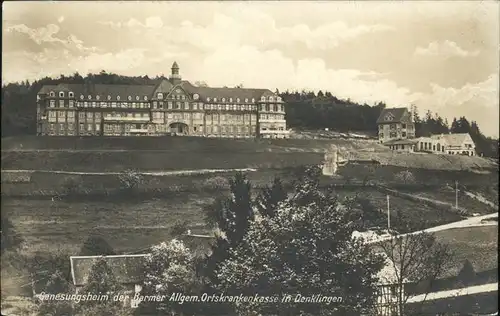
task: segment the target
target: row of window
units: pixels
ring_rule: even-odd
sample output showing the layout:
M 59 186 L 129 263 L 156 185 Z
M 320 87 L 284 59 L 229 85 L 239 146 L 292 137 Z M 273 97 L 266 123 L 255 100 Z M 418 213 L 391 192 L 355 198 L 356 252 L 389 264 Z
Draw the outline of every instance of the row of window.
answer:
M 213 97 L 215 98 L 206 97 L 207 102 L 218 102 L 219 99 L 221 103 L 222 102 L 233 102 L 233 97 L 227 98 L 221 98 Z M 282 97 L 277 97 L 269 96 L 266 100 L 266 97 L 262 95 L 261 100 L 263 102 L 267 101 L 272 102 L 276 101 L 280 102 Z M 174 99 L 185 100 L 187 96 L 178 94 L 176 95 L 172 95 Z M 129 95 L 126 99 L 130 101 L 134 99 L 137 101 L 141 100 L 141 96 L 135 96 L 135 98 Z M 255 98 L 245 98 L 243 103 L 249 103 L 247 102 L 255 103 Z M 62 98 L 65 97 L 65 92 L 61 91 L 60 91 L 58 96 Z M 74 93 L 70 91 L 68 94 L 69 99 L 74 97 Z M 158 93 L 157 96 L 158 99 L 163 99 L 163 93 Z M 49 93 L 50 97 L 55 97 L 55 93 L 56 92 L 52 91 Z M 96 100 L 100 100 L 102 96 L 98 95 L 94 95 Z M 234 98 L 236 103 L 240 103 L 242 99 L 238 98 Z M 192 96 L 196 100 L 200 97 L 197 93 Z M 87 100 L 93 100 L 92 95 L 87 95 Z M 148 100 L 148 96 L 142 96 L 142 99 L 146 101 Z M 113 96 L 108 95 L 106 100 L 111 100 Z M 80 100 L 84 100 L 85 96 L 80 94 Z M 116 96 L 116 100 L 120 100 L 121 98 L 120 96 Z
M 66 123 L 58 123 L 60 124 L 53 123 L 49 124 L 49 131 L 55 131 L 58 126 L 59 131 L 68 130 L 74 130 L 75 128 L 75 124 L 70 122 L 71 123 L 64 124 Z M 84 123 L 80 123 L 79 126 L 79 130 L 82 131 L 100 131 L 100 124 L 94 124 L 90 123 L 86 124 Z
M 206 114 L 205 118 L 207 122 L 208 121 L 227 121 L 225 120 L 232 121 L 243 121 L 243 120 L 247 122 L 251 120 L 256 122 L 256 115 L 252 114 L 237 115 L 229 114 L 222 114 L 215 113 L 211 114 Z
M 284 120 L 284 115 L 276 114 L 260 114 L 259 117 L 262 120 Z

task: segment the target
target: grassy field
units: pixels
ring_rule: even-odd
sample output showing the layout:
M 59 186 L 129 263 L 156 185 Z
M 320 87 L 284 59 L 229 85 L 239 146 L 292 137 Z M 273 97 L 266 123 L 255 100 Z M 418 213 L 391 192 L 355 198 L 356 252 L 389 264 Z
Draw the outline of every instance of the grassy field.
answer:
M 441 231 L 436 233 L 437 240 L 443 243 L 448 244 L 455 254 L 455 260 L 449 267 L 448 272 L 446 276 L 452 276 L 457 275 L 466 259 L 471 262 L 476 272 L 485 271 L 498 268 L 498 225 L 493 226 L 486 226 L 474 227 L 458 228 Z
M 17 230 L 24 237 L 28 252 L 53 252 L 62 250 L 76 255 L 81 244 L 88 236 L 94 235 L 103 236 L 118 253 L 122 253 L 139 250 L 153 244 L 171 239 L 170 228 L 179 221 L 187 220 L 192 226 L 199 226 L 203 231 L 204 221 L 202 207 L 213 200 L 214 196 L 206 196 L 183 194 L 164 200 L 156 200 L 121 203 L 117 202 L 93 201 L 73 202 L 42 200 L 2 199 L 2 211 L 8 214 Z

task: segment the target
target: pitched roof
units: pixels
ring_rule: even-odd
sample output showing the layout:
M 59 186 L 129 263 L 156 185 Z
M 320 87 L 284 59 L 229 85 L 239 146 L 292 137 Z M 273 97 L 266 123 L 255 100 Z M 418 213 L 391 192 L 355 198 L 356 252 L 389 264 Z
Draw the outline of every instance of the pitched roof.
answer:
M 111 269 L 118 282 L 122 284 L 127 284 L 134 283 L 132 284 L 142 283 L 144 276 L 144 266 L 146 254 L 140 254 L 136 255 L 121 255 L 99 256 L 71 256 L 70 259 L 72 276 L 74 285 L 79 286 L 85 285 L 92 267 L 98 259 L 103 258 Z
M 173 85 L 169 80 L 163 80 L 156 85 L 130 85 L 108 84 L 68 84 L 62 83 L 58 85 L 47 85 L 42 87 L 38 94 L 48 93 L 50 91 L 58 92 L 61 91 L 73 91 L 78 99 L 82 94 L 86 100 L 88 94 L 93 97 L 97 95 L 104 101 L 109 96 L 115 101 L 119 95 L 121 101 L 126 101 L 130 95 L 134 101 L 138 95 L 141 101 L 146 96 L 150 99 L 156 96 L 156 93 L 168 93 L 178 86 L 185 90 L 191 97 L 195 94 L 199 94 L 201 101 L 207 101 L 207 98 L 213 99 L 216 98 L 220 101 L 223 97 L 228 100 L 233 97 L 234 102 L 236 98 L 240 98 L 240 102 L 244 102 L 247 98 L 249 103 L 254 98 L 256 102 L 263 96 L 267 97 L 276 95 L 268 89 L 263 89 L 204 87 L 196 87 L 188 81 L 181 81 L 179 85 Z
M 220 99 L 225 98 L 227 99 L 232 98 L 240 98 L 243 103 L 245 99 L 249 99 L 249 103 L 252 99 L 259 100 L 263 96 L 274 96 L 275 94 L 268 89 L 252 89 L 246 88 L 204 87 L 197 87 L 193 85 L 188 81 L 184 81 L 180 84 L 182 88 L 191 94 L 197 93 L 203 101 L 206 101 L 206 98 L 216 98 Z
M 432 135 L 431 138 L 434 139 L 443 139 L 449 146 L 454 147 L 459 147 L 467 140 L 473 140 L 469 137 L 471 136 L 467 133 L 458 133 L 454 134 L 446 134 Z
M 419 141 L 415 139 L 397 139 L 395 140 L 390 140 L 384 143 L 384 145 L 404 145 L 408 144 L 409 145 L 415 144 Z
M 408 109 L 403 107 L 404 108 L 389 108 L 383 109 L 376 123 L 378 124 L 387 123 L 397 123 L 402 121 L 409 112 Z

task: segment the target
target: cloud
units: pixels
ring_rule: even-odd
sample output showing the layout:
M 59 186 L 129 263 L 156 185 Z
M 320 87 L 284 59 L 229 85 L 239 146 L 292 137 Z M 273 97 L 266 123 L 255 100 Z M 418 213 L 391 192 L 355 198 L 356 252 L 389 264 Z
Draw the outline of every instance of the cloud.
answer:
M 164 26 L 162 19 L 156 16 L 146 18 L 144 22 L 132 18 L 125 22 L 100 21 L 99 24 L 108 25 L 115 29 L 127 27 L 136 31 L 144 30 L 149 32 L 155 29 L 155 35 L 162 38 L 166 34 L 175 34 L 171 41 L 182 43 L 189 43 L 204 49 L 210 49 L 224 45 L 240 46 L 245 45 L 259 46 L 273 44 L 305 43 L 308 48 L 324 50 L 338 46 L 341 42 L 352 40 L 360 36 L 377 32 L 394 31 L 393 27 L 381 24 L 348 26 L 345 22 L 337 21 L 313 28 L 305 24 L 300 24 L 284 27 L 276 26 L 275 21 L 270 15 L 250 7 L 245 10 L 236 9 L 232 7 L 227 14 L 219 12 L 214 13 L 212 21 L 206 26 L 197 25 L 190 21 L 184 21 L 177 25 Z
M 30 39 L 39 45 L 41 45 L 44 43 L 60 43 L 66 49 L 77 50 L 82 52 L 91 51 L 95 51 L 98 49 L 95 47 L 87 47 L 83 45 L 83 41 L 79 40 L 75 35 L 71 34 L 66 39 L 62 39 L 55 36 L 60 30 L 60 26 L 53 24 L 48 24 L 47 26 L 34 29 L 30 28 L 24 24 L 19 24 L 8 27 L 6 30 L 8 33 L 12 33 L 16 32 L 28 35 Z
M 472 51 L 468 51 L 463 49 L 456 43 L 452 41 L 446 40 L 442 42 L 433 41 L 425 48 L 421 47 L 417 47 L 415 51 L 415 55 L 428 56 L 453 56 L 464 57 L 475 56 L 479 55 L 479 50 Z

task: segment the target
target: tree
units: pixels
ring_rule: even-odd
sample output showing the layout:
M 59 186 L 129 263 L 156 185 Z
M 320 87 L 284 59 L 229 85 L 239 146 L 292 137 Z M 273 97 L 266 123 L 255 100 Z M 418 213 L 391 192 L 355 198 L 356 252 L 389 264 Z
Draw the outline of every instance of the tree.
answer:
M 374 226 L 378 227 L 384 225 L 385 221 L 386 221 L 387 215 L 379 211 L 368 198 L 360 197 L 358 195 L 356 201 L 360 210 L 360 221 L 361 221 L 359 229 L 362 231 L 366 231 Z
M 0 232 L 1 236 L 1 242 L 0 247 L 2 255 L 6 250 L 16 250 L 22 245 L 23 241 L 22 237 L 17 233 L 13 225 L 7 215 L 5 211 L 3 211 L 0 218 L 1 224 L 0 222 L 1 230 Z
M 37 315 L 47 315 L 60 316 L 73 315 L 74 311 L 73 306 L 71 301 L 63 300 L 42 300 L 38 306 L 36 307 L 37 311 Z M 44 292 L 46 294 L 71 294 L 74 290 L 72 284 L 68 282 L 61 271 L 56 270 L 50 277 L 45 287 Z
M 272 182 L 271 186 L 267 187 L 262 190 L 257 198 L 256 204 L 259 214 L 265 216 L 275 216 L 274 212 L 279 204 L 277 203 L 284 201 L 287 197 L 287 193 L 280 179 L 277 176 Z
M 291 295 L 294 299 L 298 293 L 305 296 L 316 295 L 342 297 L 342 304 L 310 304 L 291 301 L 286 303 L 280 299 L 274 302 L 254 302 L 235 305 L 239 315 L 261 314 L 266 315 L 358 315 L 375 302 L 376 274 L 382 267 L 382 258 L 372 252 L 371 248 L 360 240 L 351 237 L 355 226 L 349 200 L 342 201 L 332 192 L 323 192 L 319 189 L 318 170 L 309 170 L 305 172 L 314 177 L 297 184 L 292 196 L 277 206 L 273 217 L 264 216 L 252 221 L 247 233 L 241 242 L 230 251 L 229 258 L 222 263 L 217 270 L 218 289 L 229 295 L 249 295 L 272 296 Z
M 398 182 L 405 184 L 414 184 L 416 180 L 415 177 L 412 172 L 408 170 L 403 170 L 405 171 L 398 172 L 398 173 L 394 175 L 394 180 L 396 180 Z
M 81 301 L 76 307 L 81 315 L 96 315 L 94 314 L 90 314 L 90 311 L 96 312 L 101 311 L 103 315 L 112 310 L 123 308 L 123 303 L 112 299 L 113 295 L 119 292 L 122 288 L 118 282 L 111 269 L 108 265 L 105 258 L 103 257 L 97 259 L 90 270 L 86 283 L 81 290 L 81 293 L 90 293 L 96 295 L 109 295 L 109 299 L 104 301 L 100 300 L 95 300 Z
M 181 304 L 169 300 L 171 295 L 178 292 L 193 295 L 200 294 L 201 285 L 196 276 L 195 263 L 194 259 L 189 249 L 179 240 L 174 239 L 167 243 L 162 243 L 152 247 L 151 253 L 146 256 L 145 271 L 145 277 L 142 290 L 141 295 L 164 295 L 168 298 L 157 302 L 141 302 L 139 306 L 139 314 L 159 314 L 164 315 L 168 314 L 177 315 L 181 314 L 186 315 L 194 314 L 197 310 L 197 305 L 192 302 L 188 302 Z
M 231 196 L 227 198 L 220 198 L 215 201 L 214 204 L 207 208 L 208 221 L 215 223 L 216 227 L 220 233 L 216 237 L 212 253 L 207 261 L 207 269 L 208 277 L 213 279 L 213 272 L 218 264 L 227 258 L 228 250 L 233 247 L 239 244 L 248 229 L 250 221 L 254 219 L 254 214 L 251 196 L 251 185 L 243 173 L 238 172 L 233 179 L 229 180 Z
M 86 256 L 107 255 L 114 255 L 116 254 L 112 247 L 108 243 L 105 239 L 99 236 L 92 235 L 87 238 L 84 242 L 80 250 L 79 256 Z
M 386 277 L 381 280 L 386 284 L 395 287 L 396 299 L 391 302 L 398 311 L 398 316 L 408 315 L 406 307 L 408 300 L 415 295 L 410 292 L 405 291 L 405 287 L 409 284 L 419 287 L 419 292 L 426 295 L 432 291 L 433 283 L 445 272 L 447 265 L 453 262 L 453 254 L 447 245 L 438 243 L 434 234 L 422 231 L 420 232 L 401 235 L 392 235 L 389 240 L 380 243 L 380 248 L 386 259 L 386 268 L 390 271 Z M 414 229 L 399 211 L 396 216 L 398 217 L 400 223 L 406 223 L 408 230 Z
M 135 170 L 128 169 L 123 172 L 119 174 L 119 178 L 121 189 L 125 191 L 125 192 L 132 193 L 136 192 L 136 191 L 143 182 L 143 178 L 141 174 Z

